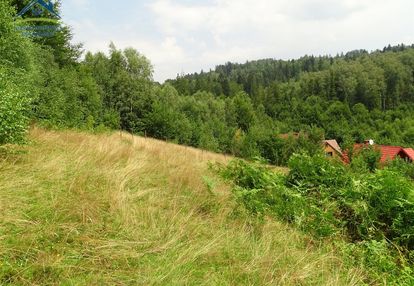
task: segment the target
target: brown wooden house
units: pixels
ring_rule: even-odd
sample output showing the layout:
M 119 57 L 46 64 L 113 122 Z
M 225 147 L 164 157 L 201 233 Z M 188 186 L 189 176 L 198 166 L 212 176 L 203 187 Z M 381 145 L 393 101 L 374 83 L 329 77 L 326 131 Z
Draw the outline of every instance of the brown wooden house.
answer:
M 323 143 L 324 150 L 327 157 L 334 158 L 342 159 L 343 155 L 343 153 L 339 145 L 336 140 L 332 139 L 334 140 L 324 140 Z

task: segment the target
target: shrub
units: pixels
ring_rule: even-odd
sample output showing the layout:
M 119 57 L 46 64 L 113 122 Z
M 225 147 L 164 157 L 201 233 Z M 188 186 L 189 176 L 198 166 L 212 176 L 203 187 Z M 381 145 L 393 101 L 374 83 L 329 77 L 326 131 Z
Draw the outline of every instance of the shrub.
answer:
M 28 124 L 28 119 L 27 115 L 30 101 L 26 94 L 22 92 L 17 86 L 10 81 L 11 73 L 6 71 L 5 69 L 0 68 L 0 144 L 15 143 L 21 143 L 24 139 Z
M 300 187 L 304 191 L 308 191 L 314 189 L 319 189 L 322 187 L 337 190 L 335 189 L 347 187 L 351 184 L 351 179 L 342 163 L 328 160 L 323 156 L 318 154 L 318 155 L 311 156 L 304 154 L 300 155 L 294 154 L 289 161 L 290 172 L 287 178 L 288 185 Z
M 305 194 L 303 185 L 292 187 L 283 175 L 277 174 L 272 169 L 265 168 L 258 164 L 247 163 L 241 160 L 231 161 L 228 167 L 222 170 L 222 175 L 228 179 L 232 179 L 235 184 L 233 191 L 238 202 L 248 210 L 251 214 L 263 216 L 265 214 L 274 216 L 286 222 L 296 225 L 299 228 L 311 232 L 317 236 L 330 236 L 339 232 L 341 228 L 341 223 L 335 216 L 337 205 L 334 203 L 328 203 L 329 196 L 323 196 L 312 194 Z
M 371 146 L 367 147 L 365 147 L 357 152 L 354 157 L 353 160 L 358 162 L 356 165 L 353 161 L 352 166 L 360 166 L 365 165 L 365 166 L 368 170 L 372 172 L 376 170 L 379 166 L 381 155 L 380 151 L 376 149 Z M 361 171 L 357 169 L 356 171 Z
M 411 261 L 414 251 L 414 183 L 403 173 L 399 171 L 408 168 L 400 162 L 383 170 L 356 174 L 343 165 L 327 159 L 320 155 L 293 155 L 289 162 L 291 170 L 287 176 L 277 174 L 270 169 L 256 163 L 247 163 L 243 161 L 233 161 L 222 171 L 222 175 L 228 179 L 232 179 L 235 185 L 233 190 L 238 202 L 254 215 L 272 215 L 318 237 L 330 237 L 344 234 L 352 244 L 356 253 L 365 266 L 374 269 L 375 273 L 387 273 L 391 281 L 413 282 L 412 267 L 407 261 Z
M 396 159 L 388 162 L 386 168 L 393 170 L 400 173 L 413 180 L 414 180 L 414 165 L 413 163 L 409 163 L 403 160 L 403 159 L 398 158 Z
M 399 245 L 406 247 L 408 249 L 414 249 L 414 191 L 413 184 L 407 180 L 404 176 L 394 171 L 386 170 L 381 170 L 369 179 L 369 184 L 370 188 L 369 197 L 370 214 L 374 222 L 373 225 L 384 235 L 388 238 L 395 241 Z

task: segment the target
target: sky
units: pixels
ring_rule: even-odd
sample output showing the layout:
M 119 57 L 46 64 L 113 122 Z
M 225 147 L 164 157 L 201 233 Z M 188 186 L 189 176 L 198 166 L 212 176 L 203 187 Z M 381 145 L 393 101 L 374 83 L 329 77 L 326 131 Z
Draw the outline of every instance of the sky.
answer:
M 154 67 L 154 80 L 161 82 L 170 78 L 175 78 L 177 74 L 207 71 L 220 64 L 231 62 L 243 63 L 247 61 L 267 58 L 292 59 L 307 55 L 332 55 L 357 49 L 376 50 L 391 44 L 414 44 L 414 0 L 198 0 L 117 0 L 63 0 L 62 5 L 62 17 L 64 22 L 73 28 L 74 36 L 74 43 L 82 42 L 85 50 L 95 52 L 99 51 L 106 52 L 111 41 L 120 49 L 132 47 L 149 58 Z

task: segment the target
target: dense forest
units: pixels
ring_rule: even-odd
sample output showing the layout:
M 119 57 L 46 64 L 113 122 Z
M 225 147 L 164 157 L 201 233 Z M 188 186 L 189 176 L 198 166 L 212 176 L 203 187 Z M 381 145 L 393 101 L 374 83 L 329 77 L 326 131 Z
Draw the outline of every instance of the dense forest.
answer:
M 284 165 L 292 153 L 302 150 L 312 153 L 318 150 L 317 144 L 322 138 L 335 139 L 344 145 L 372 138 L 378 143 L 414 146 L 414 46 L 399 45 L 372 52 L 361 50 L 335 56 L 306 56 L 297 60 L 286 61 L 269 59 L 237 64 L 228 63 L 212 71 L 189 75 L 182 75 L 161 85 L 153 80 L 153 68 L 149 60 L 133 48 L 120 50 L 111 42 L 108 53 L 83 53 L 81 45 L 73 45 L 71 31 L 64 23 L 58 21 L 56 34 L 53 38 L 26 37 L 15 27 L 19 25 L 14 19 L 16 13 L 24 4 L 16 0 L 9 3 L 2 1 L 0 5 L 0 62 L 1 102 L 0 143 L 18 142 L 22 140 L 30 122 L 53 128 L 76 128 L 92 130 L 120 129 L 169 141 L 247 158 L 261 157 L 274 164 Z M 281 139 L 279 133 L 302 132 L 299 139 Z
M 326 137 L 335 138 L 342 142 L 349 138 L 358 142 L 370 137 L 384 143 L 413 144 L 413 129 L 408 127 L 414 125 L 409 121 L 414 97 L 414 72 L 413 67 L 414 46 L 398 45 L 369 53 L 364 50 L 353 51 L 344 55 L 316 57 L 306 56 L 297 60 L 286 61 L 269 59 L 237 64 L 228 63 L 207 73 L 179 76 L 174 80 L 169 81 L 181 95 L 191 95 L 199 91 L 209 92 L 218 97 L 233 97 L 243 92 L 248 95 L 256 111 L 261 111 L 275 122 L 281 132 L 299 131 L 314 126 L 325 129 Z

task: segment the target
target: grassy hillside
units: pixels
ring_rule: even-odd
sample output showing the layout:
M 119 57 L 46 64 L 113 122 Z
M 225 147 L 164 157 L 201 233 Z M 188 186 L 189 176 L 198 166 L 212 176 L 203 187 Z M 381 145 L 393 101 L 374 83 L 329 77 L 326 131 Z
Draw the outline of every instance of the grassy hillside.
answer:
M 0 285 L 360 285 L 363 276 L 359 270 L 346 267 L 330 246 L 318 246 L 318 243 L 286 226 L 270 219 L 260 226 L 241 213 L 235 213 L 235 204 L 227 186 L 222 183 L 208 169 L 208 161 L 225 162 L 229 159 L 223 156 L 153 140 L 117 133 L 109 135 L 92 135 L 74 132 L 52 132 L 34 128 L 30 134 L 30 143 L 24 147 L 2 149 L 0 158 Z

